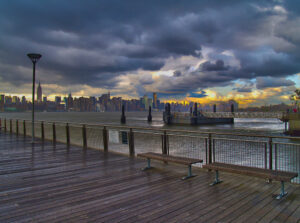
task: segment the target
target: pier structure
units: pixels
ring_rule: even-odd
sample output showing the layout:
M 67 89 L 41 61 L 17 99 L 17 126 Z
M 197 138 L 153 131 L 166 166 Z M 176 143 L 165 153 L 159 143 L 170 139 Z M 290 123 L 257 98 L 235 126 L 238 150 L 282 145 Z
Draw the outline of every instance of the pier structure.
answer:
M 281 119 L 286 116 L 286 113 L 280 112 L 202 112 L 202 113 L 205 117 L 214 118 L 274 118 Z
M 126 123 L 125 108 L 125 107 L 126 106 L 122 105 L 122 110 L 121 119 L 121 123 L 124 124 Z
M 260 119 L 271 118 L 275 118 L 281 120 L 285 125 L 285 132 L 291 134 L 291 135 L 300 136 L 300 113 L 296 113 L 276 112 L 202 112 L 202 113 L 205 117 L 212 118 L 253 118 Z
M 217 112 L 215 108 L 213 112 L 202 112 L 204 111 L 198 112 L 197 109 L 197 103 L 195 103 L 194 111 L 190 107 L 190 112 L 171 112 L 170 109 L 165 111 L 163 114 L 164 122 L 168 124 L 213 124 L 224 123 L 222 124 L 230 123 L 234 123 L 234 118 L 249 118 L 254 119 L 252 118 L 258 119 L 275 118 L 281 120 L 285 125 L 285 132 L 291 135 L 300 136 L 300 113 L 276 112 L 234 112 L 234 106 L 231 107 L 231 112 Z
M 149 107 L 148 111 L 149 109 L 148 113 L 148 117 L 147 118 L 148 122 L 152 122 L 152 117 L 151 110 L 151 106 L 149 106 Z
M 287 128 L 287 122 L 288 124 L 288 131 L 291 135 L 300 136 L 300 113 L 289 113 L 283 118 L 282 122 L 283 120 L 286 124 L 286 130 Z
M 213 124 L 230 124 L 234 123 L 234 118 L 230 117 L 210 117 L 206 116 L 200 111 L 198 111 L 197 107 L 197 103 L 194 104 L 194 111 L 191 109 L 189 113 L 185 112 L 171 112 L 170 105 L 168 102 L 164 112 L 163 113 L 163 121 L 167 124 L 177 124 L 192 125 Z
M 152 221 L 173 222 L 250 222 L 298 222 L 300 210 L 299 178 L 286 186 L 287 196 L 278 201 L 271 194 L 277 194 L 281 187 L 280 182 L 266 183 L 264 179 L 222 172 L 223 183 L 213 187 L 208 185 L 215 177 L 214 172 L 205 171 L 200 165 L 193 166 L 193 171 L 197 176 L 185 181 L 181 180 L 181 176 L 186 173 L 186 169 L 176 165 L 160 163 L 155 163 L 155 167 L 147 172 L 140 171 L 146 165 L 144 160 L 137 159 L 135 155 L 144 151 L 153 151 L 185 157 L 202 158 L 205 165 L 214 162 L 236 163 L 242 165 L 260 167 L 265 169 L 278 170 L 299 171 L 299 160 L 296 159 L 300 149 L 297 137 L 278 137 L 254 135 L 241 135 L 188 131 L 159 130 L 148 128 L 70 123 L 61 123 L 37 122 L 35 145 L 30 142 L 30 122 L 25 120 L 2 120 L 0 131 L 0 195 L 0 222 L 20 221 L 27 222 L 89 221 L 96 222 L 118 221 L 139 222 Z M 117 129 L 121 132 L 127 131 L 129 136 L 129 144 L 123 144 L 113 137 Z M 38 135 L 43 133 L 44 140 Z M 65 134 L 68 128 L 70 134 Z M 69 145 L 66 143 L 69 137 Z

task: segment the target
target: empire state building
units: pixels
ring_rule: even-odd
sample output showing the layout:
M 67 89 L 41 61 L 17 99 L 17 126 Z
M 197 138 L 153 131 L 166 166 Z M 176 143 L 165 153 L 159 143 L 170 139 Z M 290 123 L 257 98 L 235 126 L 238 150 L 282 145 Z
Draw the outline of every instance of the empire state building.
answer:
M 40 83 L 40 81 L 37 89 L 37 102 L 40 103 L 42 102 L 42 89 Z

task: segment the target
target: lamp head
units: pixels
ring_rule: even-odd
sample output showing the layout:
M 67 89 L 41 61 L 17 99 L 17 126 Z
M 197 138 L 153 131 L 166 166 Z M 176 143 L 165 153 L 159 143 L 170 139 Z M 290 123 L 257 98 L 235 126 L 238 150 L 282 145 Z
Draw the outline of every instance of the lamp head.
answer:
M 27 54 L 27 55 L 31 60 L 34 64 L 35 63 L 43 56 L 40 54 L 31 53 Z

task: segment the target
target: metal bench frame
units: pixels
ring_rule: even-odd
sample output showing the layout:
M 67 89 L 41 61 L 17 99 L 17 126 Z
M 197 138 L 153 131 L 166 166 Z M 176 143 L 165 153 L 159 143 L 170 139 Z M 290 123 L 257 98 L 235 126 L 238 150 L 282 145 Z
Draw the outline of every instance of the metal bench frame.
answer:
M 165 159 L 162 157 L 161 159 L 157 159 L 153 157 L 151 158 L 147 157 L 143 157 L 147 159 L 147 166 L 141 170 L 145 171 L 154 168 L 151 165 L 151 159 L 161 160 L 162 161 L 169 162 L 178 163 L 183 165 L 185 165 L 179 162 L 176 162 L 176 160 L 171 160 Z M 192 164 L 189 164 L 188 167 L 188 172 L 187 176 L 183 177 L 182 176 L 182 180 L 184 180 L 197 176 L 192 173 Z M 198 162 L 203 162 L 202 160 Z M 159 153 L 158 155 L 160 155 Z M 179 156 L 178 158 L 180 158 Z
M 285 190 L 285 186 L 284 185 L 285 181 L 284 180 L 280 180 L 281 184 L 280 195 L 279 193 L 276 197 L 277 200 L 279 200 L 288 194 Z M 223 181 L 221 179 L 220 181 L 219 174 L 219 170 L 216 169 L 215 172 L 215 178 L 214 182 L 209 185 L 213 186 L 217 184 L 219 184 Z M 226 170 L 220 170 L 226 172 L 230 172 L 232 171 Z M 232 165 L 233 168 L 234 166 L 239 167 L 238 165 Z M 272 176 L 270 176 L 269 180 L 272 180 Z M 240 173 L 237 174 L 243 174 L 242 170 Z M 204 167 L 207 168 L 209 169 L 209 167 Z

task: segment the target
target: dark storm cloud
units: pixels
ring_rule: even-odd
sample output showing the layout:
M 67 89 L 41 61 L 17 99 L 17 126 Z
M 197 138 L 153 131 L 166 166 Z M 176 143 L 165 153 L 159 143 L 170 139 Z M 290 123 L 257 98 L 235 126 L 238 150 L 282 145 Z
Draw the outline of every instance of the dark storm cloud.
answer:
M 212 63 L 209 61 L 205 62 L 200 65 L 200 69 L 203 71 L 221 71 L 228 70 L 229 68 L 228 66 L 224 66 L 224 61 L 222 60 L 218 60 L 214 63 Z
M 153 84 L 158 90 L 185 93 L 195 89 L 219 86 L 225 86 L 240 78 L 250 79 L 267 76 L 284 78 L 300 71 L 299 13 L 299 4 L 295 1 L 243 1 L 205 1 L 197 0 L 187 1 L 156 0 L 150 1 L 132 0 L 128 1 L 118 0 L 89 0 L 85 1 L 75 0 L 46 0 L 42 1 L 28 0 L 0 1 L 0 77 L 14 84 L 30 83 L 30 75 L 31 63 L 25 55 L 29 52 L 38 52 L 44 55 L 38 64 L 39 74 L 44 83 L 69 84 L 87 84 L 94 87 L 107 88 L 113 88 L 117 86 L 117 77 L 142 70 L 153 71 L 162 69 L 168 59 L 189 56 L 200 59 L 204 47 L 213 49 L 208 55 L 208 60 L 195 71 L 175 69 L 173 77 L 162 77 L 157 81 L 152 80 L 146 84 Z M 234 59 L 239 62 L 239 66 L 231 64 L 232 57 L 221 54 L 225 51 L 230 51 L 234 55 Z M 137 92 L 143 92 L 143 86 Z M 141 85 L 145 84 L 141 78 Z M 242 88 L 237 91 L 247 90 Z
M 180 77 L 182 75 L 181 71 L 177 70 L 173 72 L 173 76 L 176 77 Z
M 192 92 L 188 94 L 189 97 L 198 98 L 199 98 L 207 97 L 207 95 L 205 91 L 201 91 L 200 93 Z
M 211 72 L 208 74 L 202 72 L 194 71 L 196 72 L 187 73 L 181 76 L 177 77 L 162 77 L 157 85 L 157 87 L 160 91 L 179 92 L 184 93 L 191 92 L 191 90 L 195 90 L 199 88 L 208 88 L 212 86 L 225 86 L 231 84 L 232 84 L 233 78 L 233 77 L 226 73 Z
M 272 87 L 292 86 L 296 85 L 294 81 L 283 78 L 279 78 L 265 77 L 258 77 L 256 82 L 256 86 L 258 89 L 262 89 Z

